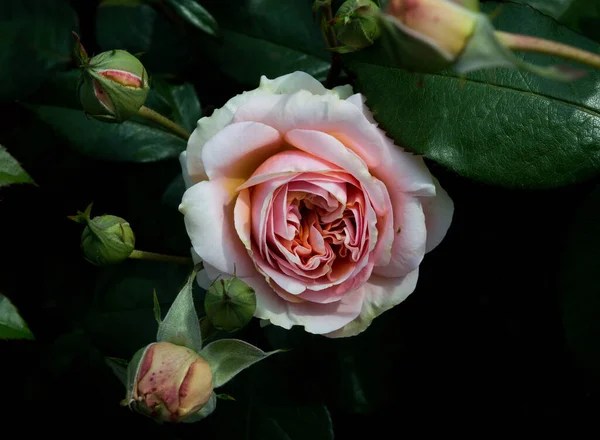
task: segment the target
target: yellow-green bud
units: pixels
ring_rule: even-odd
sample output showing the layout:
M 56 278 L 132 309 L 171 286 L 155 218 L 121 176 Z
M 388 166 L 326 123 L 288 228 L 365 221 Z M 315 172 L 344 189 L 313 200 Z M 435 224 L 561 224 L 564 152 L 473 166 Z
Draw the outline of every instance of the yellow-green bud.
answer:
M 336 48 L 338 52 L 349 52 L 362 49 L 373 44 L 381 33 L 378 18 L 380 8 L 373 2 L 369 0 L 348 0 L 340 6 L 334 18 L 333 25 L 337 40 L 344 45 L 340 48 Z
M 256 297 L 253 289 L 240 279 L 234 276 L 233 278 L 223 280 L 223 278 L 214 282 L 207 291 L 204 305 L 207 316 L 216 329 L 230 332 L 238 330 L 245 326 L 251 319 L 255 313 L 256 305 Z
M 122 50 L 104 52 L 90 59 L 88 63 L 82 66 L 83 74 L 79 90 L 79 96 L 83 109 L 94 118 L 107 122 L 122 122 L 134 116 L 145 102 L 149 92 L 149 83 L 147 74 L 143 65 L 134 55 Z
M 120 217 L 109 215 L 98 216 L 93 218 L 90 217 L 92 204 L 90 204 L 84 213 L 79 212 L 77 216 L 68 217 L 73 220 L 86 225 L 81 237 L 81 248 L 86 258 L 90 263 L 100 266 L 120 263 L 129 257 L 134 250 L 135 242 L 135 236 L 128 222 Z
M 478 16 L 472 11 L 450 0 L 390 0 L 386 13 L 393 17 L 399 25 L 409 30 L 412 36 L 433 46 L 445 54 L 449 61 L 456 60 L 465 48 L 473 33 Z

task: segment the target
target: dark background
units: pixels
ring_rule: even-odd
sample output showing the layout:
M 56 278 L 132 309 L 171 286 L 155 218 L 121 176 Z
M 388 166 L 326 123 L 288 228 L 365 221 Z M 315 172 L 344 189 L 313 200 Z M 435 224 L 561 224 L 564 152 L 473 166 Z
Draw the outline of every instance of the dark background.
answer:
M 181 189 L 177 159 L 145 165 L 102 162 L 80 155 L 18 102 L 0 105 L 0 143 L 15 155 L 40 186 L 16 186 L 0 189 L 0 229 L 3 233 L 0 291 L 15 303 L 37 339 L 33 341 L 0 341 L 3 424 L 15 425 L 20 435 L 40 432 L 74 439 L 92 434 L 117 438 L 145 437 L 172 439 L 212 438 L 303 439 L 330 438 L 329 412 L 335 438 L 351 438 L 363 433 L 389 432 L 400 437 L 409 427 L 430 430 L 476 429 L 485 425 L 485 432 L 530 423 L 547 427 L 563 423 L 588 425 L 599 417 L 597 340 L 590 337 L 588 322 L 572 330 L 592 303 L 581 302 L 580 291 L 598 291 L 592 277 L 581 276 L 582 267 L 592 273 L 598 261 L 588 250 L 597 234 L 582 235 L 582 231 L 594 231 L 597 194 L 595 181 L 554 190 L 537 191 L 500 189 L 467 180 L 431 163 L 430 168 L 455 202 L 455 217 L 447 237 L 423 262 L 417 289 L 405 302 L 376 319 L 368 330 L 355 338 L 333 340 L 270 326 L 262 330 L 256 321 L 237 335 L 265 349 L 293 348 L 245 371 L 224 389 L 236 402 L 220 401 L 215 414 L 195 425 L 161 426 L 118 405 L 126 392 L 105 364 L 103 356 L 130 357 L 136 349 L 150 341 L 156 329 L 152 313 L 152 289 L 156 286 L 164 311 L 184 281 L 187 269 L 159 263 L 128 261 L 117 267 L 97 268 L 84 261 L 78 248 L 81 227 L 66 218 L 93 201 L 95 214 L 110 213 L 126 218 L 135 230 L 139 249 L 184 255 L 189 247 L 174 195 L 164 195 L 168 185 L 176 195 Z M 195 85 L 206 115 L 245 87 L 227 79 L 215 67 L 192 60 L 183 76 Z M 94 2 L 72 2 L 79 12 L 81 33 L 89 52 L 94 53 Z M 202 292 L 198 291 L 199 310 Z

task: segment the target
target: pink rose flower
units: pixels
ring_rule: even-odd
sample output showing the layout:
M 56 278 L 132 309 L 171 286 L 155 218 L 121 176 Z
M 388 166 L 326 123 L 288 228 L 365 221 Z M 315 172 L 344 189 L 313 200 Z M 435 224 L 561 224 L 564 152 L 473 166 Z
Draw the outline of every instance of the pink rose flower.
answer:
M 180 206 L 194 251 L 205 263 L 198 282 L 205 288 L 219 276 L 229 277 L 234 273 L 255 290 L 257 301 L 255 316 L 287 329 L 299 324 L 309 332 L 333 337 L 352 336 L 364 331 L 375 317 L 401 302 L 416 288 L 419 266 L 425 254 L 439 244 L 450 227 L 454 204 L 429 171 L 420 157 L 407 153 L 393 143 L 377 125 L 360 94 L 353 94 L 350 85 L 328 90 L 306 73 L 296 72 L 270 81 L 262 76 L 259 88 L 234 97 L 211 116 L 200 119 L 181 158 L 188 189 Z

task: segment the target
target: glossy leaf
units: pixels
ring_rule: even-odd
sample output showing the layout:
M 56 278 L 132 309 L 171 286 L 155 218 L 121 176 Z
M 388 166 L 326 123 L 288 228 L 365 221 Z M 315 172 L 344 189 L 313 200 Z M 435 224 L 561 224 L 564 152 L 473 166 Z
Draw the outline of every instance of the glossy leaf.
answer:
M 158 79 L 153 82 L 153 85 L 159 98 L 165 101 L 167 108 L 171 109 L 170 119 L 182 126 L 191 133 L 196 128 L 197 122 L 202 116 L 201 105 L 193 85 L 188 83 L 173 85 L 163 80 Z
M 60 0 L 3 0 L 0 4 L 0 101 L 18 99 L 31 94 L 54 72 L 67 66 L 71 61 L 71 52 L 73 44 L 72 32 L 77 30 L 77 22 L 75 14 L 66 1 Z
M 106 355 L 130 359 L 134 352 L 140 348 L 156 341 L 157 325 L 153 311 L 154 307 L 152 293 L 155 288 L 163 310 L 170 307 L 189 271 L 185 266 L 155 262 L 129 260 L 119 265 L 102 268 L 90 282 L 94 287 L 94 303 L 84 320 L 84 328 L 92 340 Z
M 190 52 L 188 40 L 182 32 L 170 21 L 151 6 L 147 4 L 137 6 L 101 5 L 96 14 L 96 39 L 101 50 L 123 49 L 135 54 L 141 54 L 140 59 L 151 76 L 161 73 L 181 73 L 188 67 L 190 59 Z
M 473 73 L 463 77 L 446 71 L 435 74 L 415 74 L 390 66 L 378 43 L 370 49 L 344 57 L 346 64 L 355 75 L 359 90 L 367 96 L 367 101 L 381 127 L 397 144 L 440 163 L 466 177 L 500 186 L 542 188 L 562 186 L 598 175 L 599 162 L 593 158 L 600 156 L 600 103 L 596 98 L 600 80 L 600 72 L 594 71 L 575 83 L 555 82 L 516 70 L 494 69 Z M 526 22 L 530 31 L 592 51 L 598 51 L 598 45 L 556 24 L 553 20 L 523 5 L 506 5 L 494 24 L 499 29 L 518 33 Z M 548 62 L 545 57 L 528 55 L 523 59 L 535 63 Z M 493 6 L 486 3 L 488 12 Z M 554 65 L 561 60 L 551 59 Z
M 107 364 L 115 375 L 123 385 L 127 387 L 128 373 L 128 366 L 129 362 L 123 359 L 117 358 L 107 357 L 105 360 Z
M 567 249 L 563 257 L 563 269 L 561 273 L 561 279 L 563 318 L 567 339 L 579 366 L 596 386 L 600 386 L 600 307 L 600 274 L 597 269 L 597 264 L 600 259 L 600 187 L 597 187 L 588 197 L 580 208 L 570 229 Z
M 210 35 L 216 35 L 218 28 L 217 23 L 207 10 L 194 0 L 166 0 L 166 3 L 182 18 L 187 22 L 204 32 Z
M 321 80 L 325 79 L 329 68 L 330 55 L 325 49 L 325 45 L 317 23 L 313 20 L 310 0 L 234 0 L 226 2 L 219 0 L 212 0 L 203 3 L 219 23 L 221 38 L 217 41 L 208 39 L 202 44 L 225 74 L 241 83 L 253 86 L 258 85 L 261 74 L 271 78 L 279 76 L 298 70 L 302 70 Z
M 4 147 L 0 145 L 0 187 L 7 186 L 12 184 L 25 183 L 36 184 L 29 175 Z
M 34 339 L 33 335 L 25 322 L 21 317 L 17 309 L 8 298 L 1 294 L 0 295 L 0 339 Z
M 526 4 L 554 18 L 567 26 L 600 42 L 600 2 L 593 0 L 516 0 L 517 2 Z
M 77 82 L 79 75 L 77 70 L 58 75 L 29 100 L 34 103 L 31 107 L 41 120 L 50 126 L 60 135 L 69 141 L 70 145 L 82 153 L 99 159 L 130 162 L 152 162 L 176 157 L 186 148 L 186 142 L 178 136 L 139 117 L 135 117 L 121 124 L 101 122 L 87 116 L 83 111 L 77 99 Z M 160 87 L 165 96 L 156 90 L 152 90 L 147 102 L 149 107 L 154 107 L 154 103 L 159 102 L 158 111 L 168 117 L 172 114 L 184 114 L 194 106 L 188 102 L 196 100 L 195 96 L 174 98 L 180 92 L 171 92 L 173 86 L 164 83 Z M 177 86 L 184 87 L 189 94 L 189 86 Z

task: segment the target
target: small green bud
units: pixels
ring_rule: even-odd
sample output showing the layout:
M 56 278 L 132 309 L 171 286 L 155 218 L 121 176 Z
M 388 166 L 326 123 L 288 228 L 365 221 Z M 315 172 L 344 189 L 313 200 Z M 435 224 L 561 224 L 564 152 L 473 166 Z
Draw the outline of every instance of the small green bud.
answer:
M 204 305 L 207 316 L 216 329 L 231 332 L 238 330 L 245 326 L 251 319 L 255 313 L 256 305 L 256 298 L 254 290 L 241 280 L 234 275 L 234 278 L 216 280 L 207 291 Z
M 90 263 L 100 266 L 120 263 L 129 257 L 134 250 L 135 240 L 134 234 L 128 222 L 122 218 L 111 215 L 106 215 L 90 218 L 92 204 L 90 204 L 84 212 L 69 218 L 75 221 L 86 225 L 81 237 L 81 247 L 86 258 Z
M 107 122 L 122 122 L 134 116 L 145 102 L 149 92 L 149 84 L 147 74 L 143 65 L 134 55 L 122 50 L 113 50 L 96 55 L 87 63 L 82 65 L 83 73 L 79 91 L 80 101 L 84 110 L 94 118 Z
M 333 49 L 339 52 L 345 53 L 362 49 L 371 45 L 378 39 L 381 33 L 378 17 L 380 9 L 373 1 L 367 0 L 349 0 L 340 6 L 333 21 L 334 30 L 337 38 L 344 46 Z

